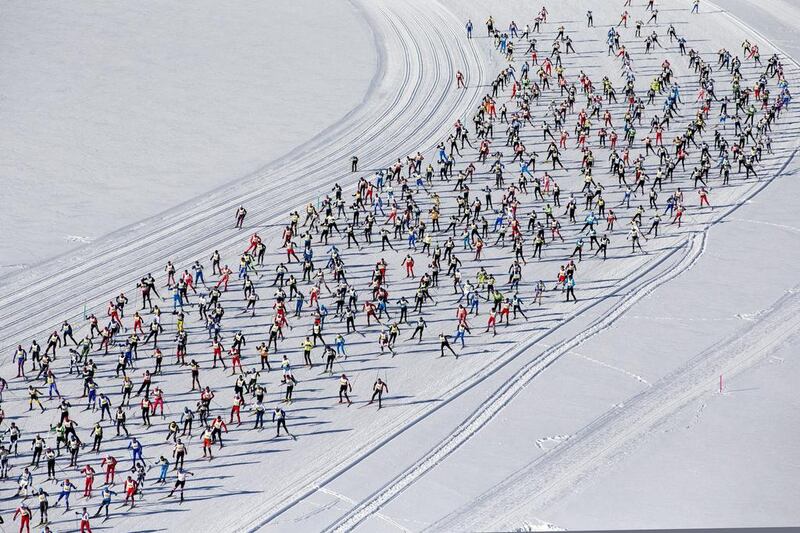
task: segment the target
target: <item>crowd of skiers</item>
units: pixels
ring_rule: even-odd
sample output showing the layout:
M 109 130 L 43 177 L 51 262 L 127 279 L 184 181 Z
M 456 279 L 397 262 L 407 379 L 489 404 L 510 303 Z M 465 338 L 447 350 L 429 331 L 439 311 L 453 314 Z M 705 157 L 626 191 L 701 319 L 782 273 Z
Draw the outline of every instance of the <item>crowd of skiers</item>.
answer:
M 544 7 L 522 28 L 513 21 L 503 28 L 489 16 L 485 34 L 507 66 L 497 73 L 468 123 L 457 120 L 433 153 L 403 154 L 384 167 L 359 173 L 357 155 L 349 162 L 353 179 L 290 214 L 277 239 L 280 251 L 272 262 L 268 238 L 248 229 L 246 208 L 236 210 L 232 226 L 248 234 L 237 258 L 225 257 L 217 250 L 186 265 L 167 262 L 162 273 L 144 273 L 136 286 L 111 297 L 104 312 L 87 313 L 82 323 L 63 322 L 41 341 L 19 346 L 11 355 L 15 376 L 0 380 L 0 400 L 16 399 L 14 408 L 56 413 L 49 434 L 25 431 L 26 413 L 0 410 L 2 479 L 15 479 L 19 529 L 29 531 L 35 511 L 47 532 L 51 509 L 83 497 L 77 520 L 81 531 L 89 531 L 92 517 L 108 517 L 113 500 L 133 509 L 150 487 L 173 486 L 164 497 L 184 498 L 189 461 L 213 460 L 232 430 L 260 431 L 271 421 L 277 433 L 296 439 L 287 410 L 303 374 L 320 364 L 340 405 L 352 406 L 354 391 L 379 410 L 390 391 L 386 376 L 369 376 L 359 391 L 346 370 L 349 340 L 356 336 L 374 341 L 373 357 L 402 355 L 404 346 L 429 342 L 438 356 L 460 358 L 471 336 L 497 336 L 499 328 L 534 319 L 543 303 L 578 302 L 578 264 L 619 256 L 646 252 L 647 241 L 680 229 L 689 210 L 711 209 L 711 189 L 761 177 L 757 170 L 764 155 L 772 153 L 770 130 L 792 98 L 778 55 L 762 60 L 758 45 L 745 40 L 740 54 L 723 49 L 713 59 L 689 47 L 673 26 L 659 22 L 655 0 L 648 0 L 641 18 L 633 21 L 627 1 L 618 23 L 609 28 L 603 45 L 620 69 L 597 80 L 570 65 L 569 56 L 580 57 L 582 44 L 563 26 L 548 30 L 548 11 Z M 641 56 L 660 53 L 677 57 L 697 88 L 696 97 L 681 90 L 671 59 L 665 56 L 657 73 L 644 85 L 634 66 Z M 190 405 L 169 400 L 179 386 L 163 374 L 174 365 L 186 375 L 196 396 Z M 246 335 L 235 323 L 256 317 L 267 320 L 267 327 Z M 561 265 L 543 277 L 530 274 L 548 257 Z M 146 456 L 142 438 L 157 431 L 162 444 Z M 431 335 L 426 318 L 435 313 L 449 319 Z M 107 441 L 120 440 L 129 459 L 106 451 Z M 455 90 L 467 90 L 473 82 L 458 71 Z M 68 379 L 81 394 L 66 396 L 59 385 Z M 273 395 L 268 398 L 266 377 L 276 370 Z M 588 29 L 598 22 L 591 11 L 585 15 Z M 467 38 L 478 36 L 469 20 Z

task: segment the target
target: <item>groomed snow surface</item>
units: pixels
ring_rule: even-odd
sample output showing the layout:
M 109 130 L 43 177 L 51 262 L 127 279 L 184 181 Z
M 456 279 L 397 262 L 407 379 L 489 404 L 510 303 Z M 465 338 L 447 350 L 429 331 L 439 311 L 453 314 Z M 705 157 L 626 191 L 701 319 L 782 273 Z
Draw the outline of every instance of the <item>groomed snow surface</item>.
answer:
M 307 309 L 270 359 L 274 371 L 261 375 L 271 409 L 283 397 L 278 360 L 287 353 L 298 381 L 286 423 L 298 439 L 273 439 L 273 426 L 255 432 L 247 409 L 241 426 L 232 425 L 213 461 L 203 461 L 197 428 L 189 445 L 186 502 L 165 498 L 175 478 L 156 486 L 157 468 L 149 472 L 142 499 L 132 511 L 122 507 L 120 478 L 131 465 L 128 442 L 106 424 L 103 451 L 121 460 L 111 519 L 91 521 L 95 531 L 414 531 L 789 526 L 800 523 L 797 396 L 800 289 L 794 272 L 800 228 L 796 225 L 798 116 L 793 103 L 772 128 L 773 152 L 761 160 L 758 183 L 734 172 L 729 188 L 712 178 L 711 209 L 700 210 L 688 176 L 697 154 L 665 189 L 684 188 L 688 210 L 681 230 L 662 222 L 662 235 L 643 244 L 648 253 L 632 255 L 625 234 L 632 210 L 622 208 L 607 262 L 590 256 L 578 264 L 577 304 L 565 303 L 560 291 L 548 291 L 541 307 L 531 303 L 535 280 L 551 281 L 572 250 L 579 225 L 564 226 L 565 244 L 551 243 L 541 261 L 529 260 L 520 292 L 531 320 L 514 320 L 495 337 L 484 332 L 489 303 L 484 301 L 459 359 L 439 357 L 438 332 L 454 333 L 456 296 L 446 275 L 423 312 L 429 326 L 422 344 L 408 341 L 413 325 L 402 325 L 397 357 L 377 354 L 378 327 L 356 318 L 363 335 L 347 335 L 348 359 L 337 361 L 335 376 L 321 375 L 321 348 L 314 349 L 314 369 L 304 369 L 300 347 L 312 321 Z M 10 359 L 17 345 L 45 339 L 67 319 L 79 339 L 87 333 L 84 311 L 104 318 L 107 301 L 124 290 L 132 300 L 125 317 L 141 304 L 134 284 L 151 271 L 165 296 L 163 265 L 171 259 L 181 271 L 200 259 L 211 281 L 209 257 L 215 248 L 234 270 L 252 232 L 260 232 L 269 250 L 255 319 L 236 314 L 243 304 L 238 281 L 223 298 L 225 347 L 238 329 L 247 335 L 244 366 L 257 367 L 256 345 L 265 340 L 272 315 L 272 271 L 283 258 L 280 237 L 289 212 L 317 202 L 338 181 L 349 199 L 357 179 L 418 150 L 435 163 L 435 147 L 461 118 L 475 137 L 470 118 L 505 62 L 486 36 L 483 21 L 491 14 L 503 29 L 510 20 L 531 25 L 539 7 L 525 2 L 356 1 L 347 2 L 175 6 L 164 1 L 124 7 L 92 2 L 15 4 L 3 10 L 0 75 L 0 178 L 6 199 L 0 218 L 0 352 L 6 356 L 3 430 L 12 420 L 22 428 L 21 452 L 0 492 L 6 524 L 18 504 L 16 480 L 29 456 L 30 439 L 58 421 L 57 401 L 45 401 L 45 415 L 27 413 L 27 388 Z M 665 35 L 668 23 L 713 65 L 720 47 L 740 55 L 744 38 L 760 45 L 762 61 L 779 52 L 792 90 L 800 80 L 792 3 L 780 0 L 705 2 L 690 16 L 691 1 L 658 0 L 658 38 L 666 48 L 647 55 L 632 26 L 619 29 L 632 55 L 640 94 L 668 57 L 682 88 L 684 109 L 664 138 L 667 144 L 694 114 L 698 79 Z M 622 98 L 619 60 L 605 56 L 604 34 L 619 20 L 623 2 L 549 2 L 549 19 L 537 37 L 543 59 L 560 24 L 571 34 L 577 53 L 562 56 L 569 82 L 585 71 L 597 85 L 608 74 Z M 165 373 L 153 381 L 165 391 L 166 416 L 145 432 L 134 402 L 127 425 L 141 439 L 148 464 L 172 453 L 165 426 L 198 399 L 187 369 L 173 365 L 175 318 L 163 314 Z M 365 302 L 373 264 L 386 257 L 392 303 L 405 294 L 412 302 L 417 280 L 403 278 L 404 240 L 393 241 L 398 252 L 381 253 L 379 244 L 351 250 L 337 237 L 351 279 Z M 235 378 L 211 366 L 210 344 L 193 308 L 188 311 L 189 357 L 201 362 L 201 381 L 216 391 L 212 414 L 228 419 Z M 84 441 L 98 416 L 83 409 L 82 381 L 67 374 L 69 353 L 62 348 L 54 367 Z M 490 240 L 480 265 L 456 240 L 465 280 L 483 266 L 505 284 L 513 253 Z M 539 126 L 550 101 L 561 101 L 557 89 L 546 91 L 534 113 L 536 127 L 521 130 L 527 147 L 540 153 L 536 176 L 549 168 Z M 567 170 L 551 172 L 562 188 L 562 201 L 582 186 L 574 134 L 564 155 Z M 95 354 L 100 390 L 119 402 L 116 351 Z M 608 171 L 608 150 L 593 142 L 596 178 L 605 185 L 607 205 L 617 210 L 622 195 Z M 57 477 L 78 484 L 71 508 L 97 510 L 100 497 L 82 500 L 83 478 L 61 457 Z M 386 378 L 390 391 L 380 412 L 367 403 L 375 377 Z M 346 371 L 354 386 L 352 408 L 337 404 L 338 377 Z M 77 516 L 51 508 L 52 531 L 77 530 Z M 454 202 L 453 183 L 438 183 L 446 222 Z M 657 100 L 647 111 L 630 159 L 639 154 Z M 250 210 L 243 231 L 232 228 L 233 213 L 242 203 Z M 34 472 L 34 487 L 58 494 L 41 467 Z M 147 347 L 132 374 L 137 387 L 145 368 L 153 368 Z M 479 165 L 472 197 L 494 179 Z M 501 125 L 495 126 L 494 146 L 511 158 Z M 345 327 L 330 315 L 324 333 L 329 341 Z M 645 2 L 633 1 L 630 18 L 647 20 Z M 745 85 L 752 86 L 761 70 L 744 62 Z M 86 448 L 78 461 L 99 468 L 100 458 Z M 729 74 L 715 73 L 717 91 L 729 91 Z M 363 174 L 348 173 L 351 154 L 358 153 Z M 465 72 L 468 89 L 455 90 L 455 70 Z M 463 26 L 468 17 L 475 23 L 475 38 L 467 41 Z M 315 243 L 315 261 L 324 267 L 326 247 Z M 523 227 L 534 199 L 522 195 Z M 585 29 L 586 9 L 594 11 L 595 29 Z M 475 151 L 465 151 L 457 170 L 475 159 Z M 526 46 L 520 42 L 514 62 L 519 70 Z M 621 124 L 624 105 L 610 105 Z M 418 275 L 428 259 L 416 252 Z

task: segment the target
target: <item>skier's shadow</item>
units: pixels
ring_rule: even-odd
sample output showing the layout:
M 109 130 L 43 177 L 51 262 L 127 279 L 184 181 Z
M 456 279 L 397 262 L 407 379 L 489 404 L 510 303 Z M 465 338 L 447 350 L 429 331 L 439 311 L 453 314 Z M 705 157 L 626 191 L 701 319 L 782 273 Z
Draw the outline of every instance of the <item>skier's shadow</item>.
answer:
M 260 461 L 237 461 L 230 463 L 218 463 L 210 467 L 210 468 L 214 470 L 225 467 L 229 467 L 241 465 L 251 465 L 260 464 Z M 230 475 L 225 477 L 231 477 Z M 285 451 L 284 449 L 280 451 Z
M 364 372 L 384 370 L 393 370 L 397 368 L 394 366 L 370 366 L 365 368 L 353 369 L 359 373 Z M 389 357 L 391 356 L 385 353 L 384 357 Z
M 393 400 L 397 399 L 410 398 L 413 396 L 394 396 L 390 399 L 393 401 L 384 403 L 384 408 L 397 407 L 413 405 L 435 403 L 443 401 L 444 400 L 436 398 L 428 399 L 423 399 L 398 403 Z
M 225 454 L 225 458 L 245 456 L 260 455 L 277 453 L 280 452 L 288 450 L 272 449 L 265 449 L 257 450 L 253 449 L 249 449 L 246 451 L 237 453 L 229 454 Z M 237 462 L 236 464 L 247 464 L 245 463 Z M 218 466 L 214 465 L 210 468 L 215 468 Z M 219 476 L 215 476 L 215 479 L 221 477 Z
M 327 434 L 334 433 L 339 433 L 348 432 L 352 431 L 352 428 L 341 428 L 343 429 L 338 429 L 324 430 L 305 433 L 297 433 L 297 436 L 307 436 Z

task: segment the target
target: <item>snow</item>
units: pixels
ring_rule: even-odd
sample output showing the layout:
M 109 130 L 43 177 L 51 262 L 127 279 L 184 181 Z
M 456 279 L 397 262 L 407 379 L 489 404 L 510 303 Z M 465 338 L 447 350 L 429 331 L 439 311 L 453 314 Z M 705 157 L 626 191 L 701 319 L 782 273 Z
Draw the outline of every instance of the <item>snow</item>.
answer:
M 558 292 L 549 292 L 542 309 L 530 308 L 531 322 L 516 322 L 496 338 L 473 331 L 459 360 L 438 357 L 437 332 L 452 333 L 455 299 L 446 280 L 436 292 L 437 306 L 426 308 L 426 341 L 418 345 L 402 341 L 397 358 L 375 353 L 376 326 L 348 339 L 348 358 L 336 367 L 354 380 L 354 407 L 336 405 L 336 380 L 297 366 L 308 317 L 289 336 L 271 363 L 288 352 L 299 381 L 287 423 L 299 440 L 268 440 L 272 433 L 232 427 L 214 462 L 201 462 L 198 439 L 191 439 L 187 501 L 159 500 L 165 489 L 145 487 L 145 500 L 132 512 L 117 512 L 105 526 L 120 531 L 200 529 L 234 531 L 343 530 L 388 531 L 793 525 L 798 522 L 797 399 L 795 393 L 799 294 L 794 273 L 798 233 L 792 199 L 797 197 L 796 113 L 793 109 L 774 126 L 774 152 L 759 169 L 763 183 L 745 182 L 734 173 L 731 188 L 712 188 L 713 211 L 699 211 L 692 195 L 687 223 L 680 231 L 662 224 L 664 235 L 647 243 L 648 255 L 629 256 L 623 228 L 615 233 L 608 262 L 588 258 L 579 264 L 578 304 L 564 303 Z M 278 237 L 289 209 L 301 209 L 339 181 L 351 192 L 355 179 L 346 172 L 350 153 L 358 152 L 363 168 L 374 168 L 420 149 L 428 161 L 456 118 L 467 118 L 502 63 L 483 33 L 486 4 L 476 1 L 440 4 L 411 1 L 358 3 L 356 12 L 330 6 L 334 29 L 347 28 L 346 13 L 366 20 L 378 45 L 373 74 L 342 73 L 352 98 L 312 126 L 322 128 L 346 117 L 285 159 L 238 180 L 317 132 L 308 125 L 288 136 L 273 127 L 279 119 L 245 112 L 243 101 L 228 103 L 240 112 L 216 108 L 198 94 L 190 120 L 203 122 L 196 112 L 214 108 L 230 130 L 247 137 L 239 123 L 288 143 L 270 154 L 254 143 L 222 156 L 205 145 L 196 147 L 197 168 L 216 167 L 216 176 L 189 196 L 156 178 L 153 168 L 143 168 L 162 207 L 181 206 L 104 237 L 99 230 L 87 245 L 41 265 L 8 275 L 0 289 L 0 348 L 5 354 L 34 335 L 41 341 L 65 317 L 82 324 L 83 307 L 102 315 L 108 299 L 122 290 L 133 296 L 135 280 L 150 270 L 161 282 L 167 258 L 182 268 L 218 249 L 233 267 L 251 230 L 266 237 L 270 270 L 280 259 Z M 794 9 L 790 3 L 771 0 L 755 8 L 741 0 L 726 1 L 723 6 L 755 27 L 752 31 L 705 1 L 702 15 L 690 17 L 687 2 L 659 1 L 661 29 L 670 21 L 710 59 L 722 45 L 736 51 L 744 37 L 760 43 L 765 60 L 773 49 L 759 35 L 776 36 L 778 48 L 796 54 L 786 30 L 769 11 Z M 569 77 L 580 67 L 596 80 L 620 67 L 605 55 L 601 37 L 622 9 L 599 9 L 593 1 L 548 5 L 553 20 L 542 29 L 541 50 L 559 23 L 576 33 L 577 56 L 564 56 Z M 202 378 L 216 387 L 215 413 L 227 418 L 234 380 L 209 367 L 211 356 L 194 315 L 189 322 L 191 354 L 203 365 Z M 249 336 L 245 364 L 255 364 L 254 346 L 266 337 L 270 273 L 257 283 L 262 299 L 257 320 L 226 316 L 226 337 L 240 327 Z M 196 399 L 185 370 L 177 370 L 165 349 L 166 374 L 156 380 L 166 389 L 168 420 Z M 524 295 L 536 278 L 550 280 L 571 249 L 572 227 L 566 243 L 549 248 L 543 261 L 526 266 Z M 372 265 L 381 255 L 374 245 L 365 251 L 345 250 L 345 258 L 360 286 L 366 286 Z M 523 24 L 533 16 L 530 5 L 515 1 L 491 4 L 492 14 L 502 25 L 512 17 Z M 399 264 L 405 252 L 388 253 L 392 296 L 413 294 L 415 282 L 401 278 Z M 374 377 L 386 377 L 391 391 L 381 412 L 364 406 Z M 145 455 L 151 460 L 172 448 L 162 443 L 166 421 L 157 419 L 157 429 L 144 435 Z M 643 84 L 658 70 L 662 52 L 646 58 L 634 44 L 637 78 Z M 673 49 L 668 52 L 690 106 L 696 82 Z M 505 279 L 509 251 L 490 247 L 484 265 Z M 566 162 L 570 172 L 554 173 L 565 191 L 580 189 L 573 149 Z M 19 416 L 26 439 L 54 420 L 54 409 L 42 417 Z M 160 175 L 180 158 L 175 144 L 158 142 Z M 598 150 L 598 173 L 609 188 L 609 206 L 621 197 L 606 174 L 606 150 Z M 13 380 L 6 414 L 24 407 L 24 382 Z M 106 428 L 107 447 L 127 466 L 126 442 Z M 41 221 L 80 241 L 84 234 L 47 212 Z M 22 258 L 33 241 L 15 228 L 8 247 Z M 250 209 L 245 232 L 232 230 L 232 212 L 243 202 Z M 262 375 L 272 406 L 281 395 L 276 371 Z M 72 396 L 80 396 L 80 382 L 62 377 L 58 385 Z M 74 218 L 75 196 L 65 192 L 59 209 Z M 455 69 L 466 72 L 469 90 L 453 90 Z M 466 42 L 462 24 L 470 16 L 480 37 Z M 585 32 L 583 13 L 593 5 L 596 30 Z M 105 381 L 116 355 L 98 356 Z M 366 33 L 342 31 L 331 37 L 367 41 Z M 195 194 L 219 184 L 221 174 L 230 186 L 195 198 Z M 60 165 L 57 151 L 39 163 L 46 169 Z M 787 75 L 795 87 L 800 70 L 787 62 Z M 65 128 L 91 114 L 79 107 Z M 208 122 L 208 131 L 223 137 L 224 124 Z M 95 417 L 79 411 L 75 418 L 86 427 Z M 1 145 L 12 150 L 26 138 L 19 135 Z M 219 46 L 237 25 L 219 28 Z M 538 135 L 527 138 L 540 154 L 545 148 Z M 451 186 L 438 187 L 444 199 L 452 201 Z M 481 331 L 487 303 L 472 327 Z M 13 483 L 5 482 L 2 497 L 13 496 Z M 336 58 L 332 70 L 356 64 Z M 104 219 L 91 207 L 92 228 Z M 262 88 L 264 101 L 274 98 L 273 87 Z M 140 432 L 135 408 L 128 425 Z M 473 278 L 477 267 L 470 261 L 464 277 Z M 317 14 L 306 4 L 291 13 Z M 52 238 L 33 227 L 30 238 Z M 154 3 L 151 16 L 171 9 Z M 238 22 L 254 20 L 243 7 Z M 718 375 L 725 376 L 725 390 L 718 392 Z M 165 315 L 167 331 L 174 331 L 173 318 Z M 343 327 L 333 321 L 328 338 Z M 132 158 L 130 144 L 119 152 Z M 245 66 L 255 59 L 236 56 Z M 645 7 L 631 8 L 635 19 Z
M 376 54 L 369 28 L 357 8 L 345 0 L 329 2 L 240 2 L 222 9 L 218 3 L 204 0 L 185 6 L 162 0 L 147 0 L 122 6 L 96 1 L 57 3 L 36 1 L 5 4 L 0 25 L 0 162 L 4 207 L 0 212 L 0 276 L 73 250 L 78 246 L 171 209 L 213 189 L 229 188 L 233 182 L 254 173 L 336 123 L 364 99 L 376 69 Z
M 546 381 L 525 390 L 506 410 L 436 472 L 382 510 L 387 516 L 406 516 L 413 509 L 419 518 L 424 499 L 444 483 L 459 487 L 458 505 L 450 516 L 437 507 L 432 529 L 508 528 L 518 526 L 525 518 L 549 521 L 567 529 L 787 526 L 797 524 L 798 465 L 792 443 L 800 432 L 796 415 L 798 403 L 789 384 L 797 375 L 795 326 L 781 324 L 780 346 L 764 353 L 754 367 L 726 377 L 726 391 L 719 395 L 717 375 L 709 376 L 704 392 L 668 417 L 640 442 L 614 450 L 616 455 L 573 479 L 569 489 L 554 496 L 530 495 L 541 481 L 535 453 L 524 451 L 559 433 L 573 435 L 592 422 L 591 412 L 629 409 L 628 402 L 676 364 L 731 335 L 738 336 L 748 326 L 741 318 L 758 322 L 770 306 L 794 288 L 796 277 L 784 266 L 794 262 L 797 234 L 791 224 L 774 224 L 775 220 L 791 221 L 793 208 L 782 200 L 796 194 L 796 159 L 782 178 L 708 233 L 708 248 L 692 270 L 665 285 L 625 314 L 614 326 L 582 346 L 573 354 L 602 368 L 566 358 L 555 364 Z M 459 479 L 459 472 L 479 463 L 482 477 L 499 469 L 507 474 L 482 481 Z M 521 480 L 515 477 L 525 460 L 537 466 Z M 771 16 L 757 28 L 764 33 L 774 30 Z M 462 494 L 477 488 L 484 492 L 473 500 Z M 740 10 L 737 14 L 749 21 L 764 21 Z M 617 390 L 616 399 L 604 397 L 603 391 Z M 767 338 L 777 335 L 772 330 L 761 334 Z M 523 502 L 515 510 L 512 499 Z M 508 490 L 498 492 L 505 482 Z

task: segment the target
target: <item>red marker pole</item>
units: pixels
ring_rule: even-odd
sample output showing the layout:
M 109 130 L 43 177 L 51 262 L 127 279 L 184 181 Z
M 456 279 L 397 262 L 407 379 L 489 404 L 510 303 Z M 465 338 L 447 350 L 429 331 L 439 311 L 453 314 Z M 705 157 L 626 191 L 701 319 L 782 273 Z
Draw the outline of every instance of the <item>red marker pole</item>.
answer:
M 722 393 L 723 391 L 723 377 L 721 374 L 719 377 L 719 392 Z

